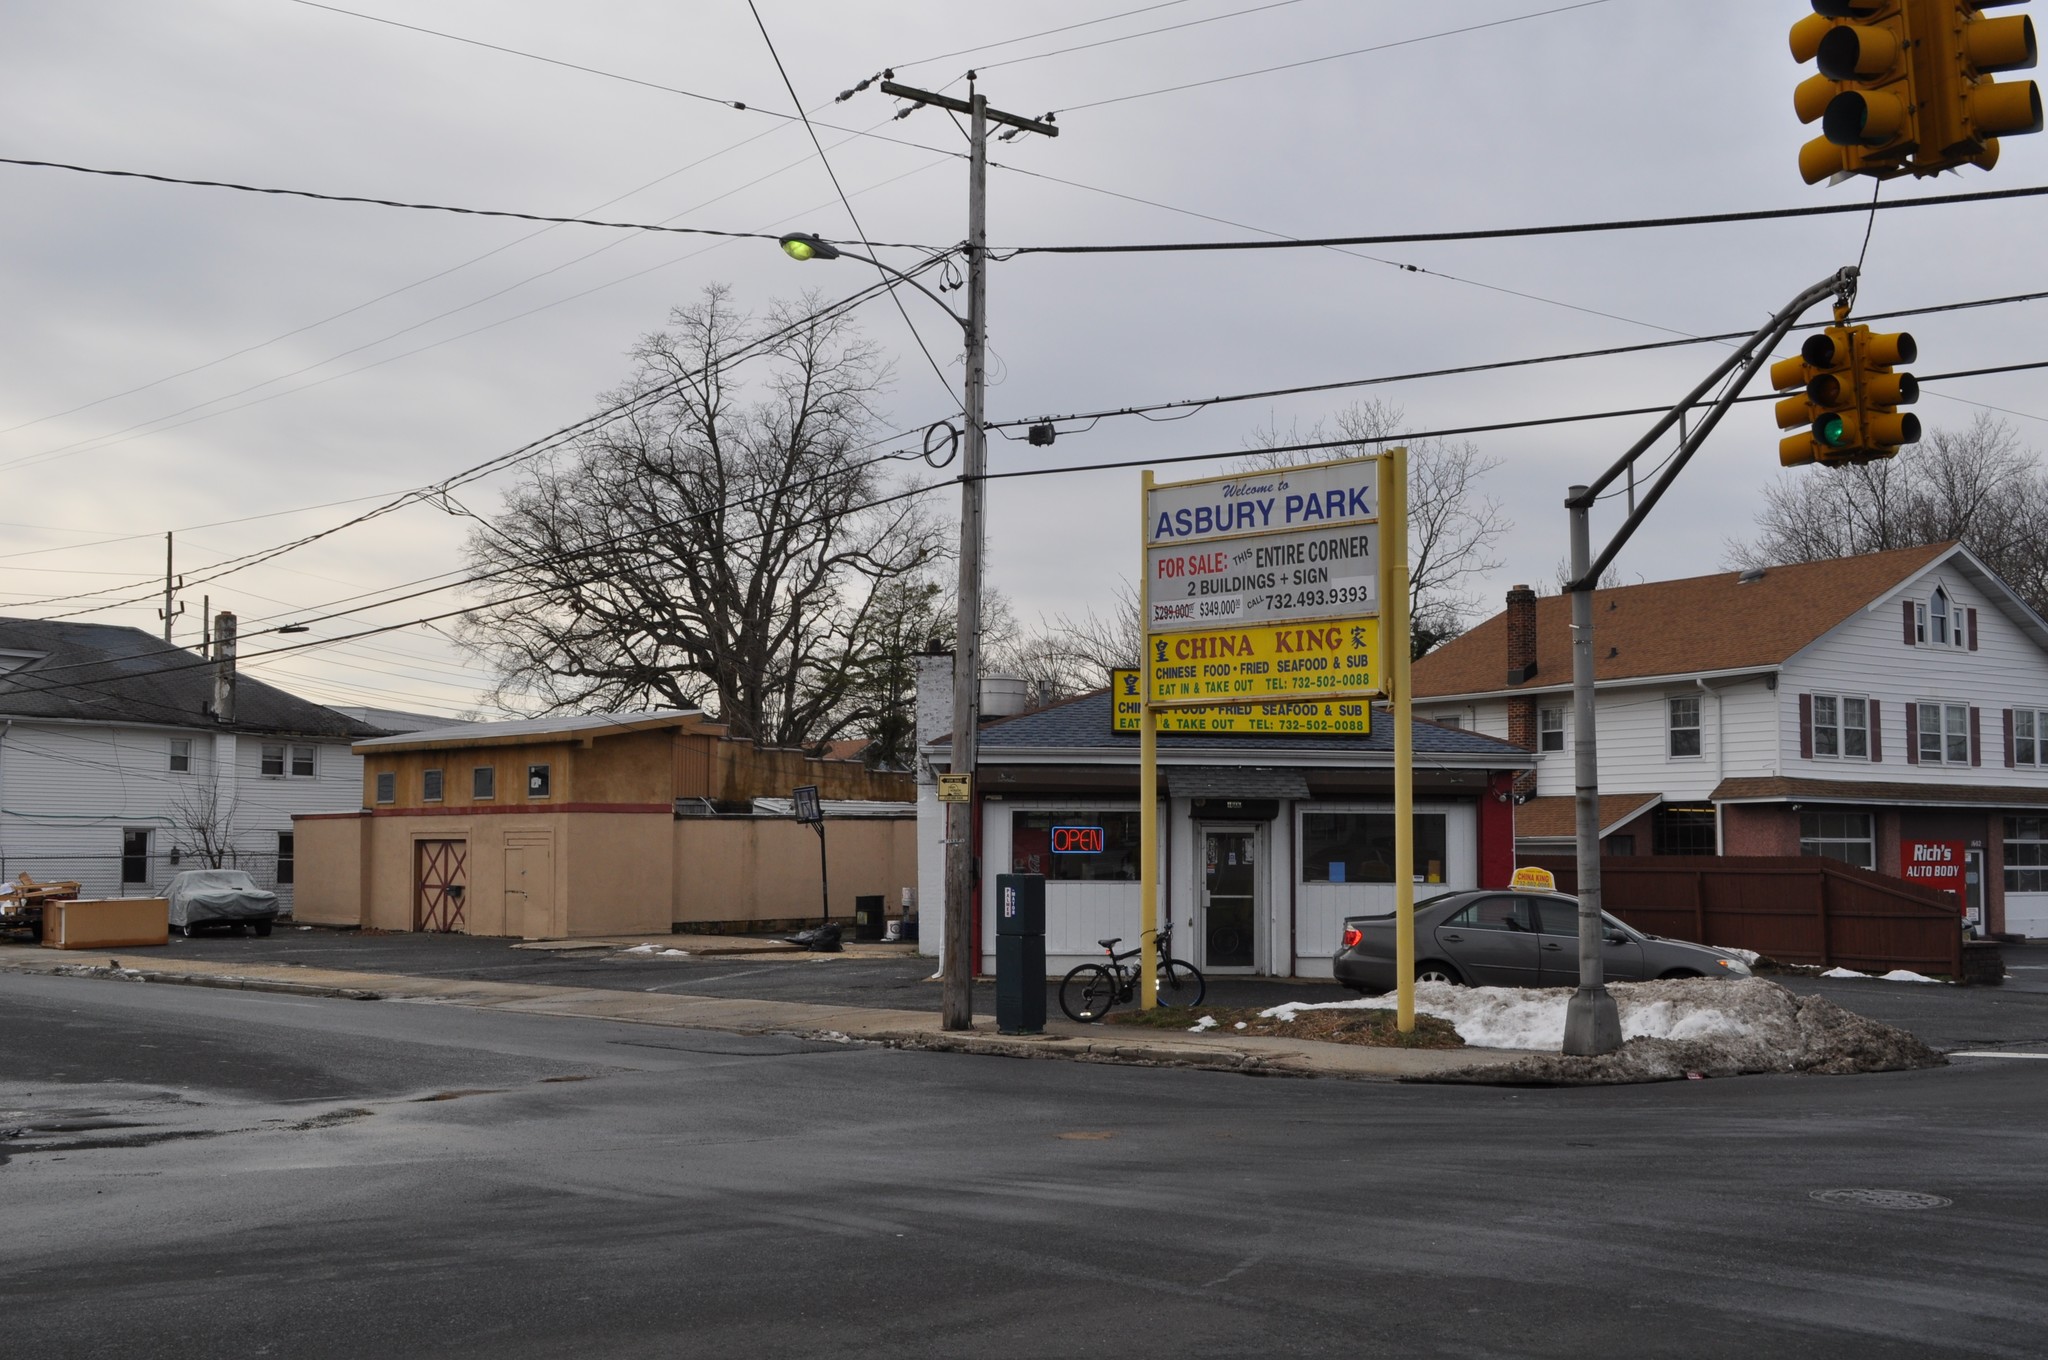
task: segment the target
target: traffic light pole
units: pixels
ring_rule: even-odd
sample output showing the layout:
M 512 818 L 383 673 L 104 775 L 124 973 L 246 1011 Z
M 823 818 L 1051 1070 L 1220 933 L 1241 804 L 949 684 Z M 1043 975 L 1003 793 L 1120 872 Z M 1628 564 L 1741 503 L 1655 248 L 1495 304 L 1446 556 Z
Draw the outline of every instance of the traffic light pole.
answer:
M 1579 917 L 1579 987 L 1568 1004 L 1562 1052 L 1571 1056 L 1613 1052 L 1622 1046 L 1618 1008 L 1604 985 L 1602 898 L 1600 857 L 1592 593 L 1600 577 L 1785 336 L 1812 305 L 1832 295 L 1844 309 L 1853 301 L 1858 269 L 1848 266 L 1806 289 L 1739 347 L 1591 485 L 1572 486 L 1565 503 L 1570 515 L 1572 660 L 1575 731 L 1574 749 Z M 1596 558 L 1591 551 L 1590 511 L 1613 481 L 1633 474 L 1634 463 L 1732 372 L 1737 374 L 1690 433 Z

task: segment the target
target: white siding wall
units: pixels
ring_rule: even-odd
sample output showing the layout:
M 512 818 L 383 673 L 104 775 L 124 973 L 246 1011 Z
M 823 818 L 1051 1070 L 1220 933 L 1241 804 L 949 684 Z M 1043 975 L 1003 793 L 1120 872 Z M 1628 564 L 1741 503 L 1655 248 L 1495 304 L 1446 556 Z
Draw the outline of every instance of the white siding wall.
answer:
M 1137 945 L 1141 915 L 1140 887 L 1136 882 L 1046 883 L 1046 946 L 1048 974 L 1058 977 L 1081 962 L 1103 957 L 1098 938 L 1122 937 L 1121 950 Z M 996 875 L 1010 872 L 1012 813 L 1028 811 L 1135 811 L 1135 800 L 1075 798 L 1008 800 L 984 804 L 980 940 L 983 972 L 992 975 L 995 965 Z M 1169 846 L 1159 847 L 1163 889 Z M 1177 818 L 1170 818 L 1175 841 L 1186 838 Z M 1183 942 L 1178 933 L 1173 946 L 1176 955 L 1184 955 Z
M 1344 917 L 1394 908 L 1395 890 L 1392 884 L 1296 882 L 1295 969 L 1296 976 L 1332 977 L 1333 956 L 1338 946 Z M 1443 883 L 1415 885 L 1416 899 L 1478 887 L 1477 815 L 1471 804 L 1444 804 L 1416 801 L 1415 813 L 1441 813 L 1446 819 L 1446 859 Z M 1389 802 L 1321 802 L 1295 805 L 1286 820 L 1297 829 L 1303 812 L 1393 812 L 1393 803 Z M 1298 880 L 1301 869 L 1296 853 L 1289 852 L 1285 866 L 1287 875 Z M 1284 877 L 1278 886 L 1284 895 L 1290 883 Z
M 1712 694 L 1687 683 L 1602 688 L 1595 694 L 1600 786 L 1607 792 L 1660 793 L 1676 801 L 1704 799 L 1722 777 L 1774 774 L 1778 752 L 1775 726 L 1779 700 L 1762 678 L 1710 681 Z M 1573 757 L 1574 724 L 1568 690 L 1530 694 L 1539 710 L 1554 707 L 1566 709 L 1564 749 L 1538 753 L 1537 796 L 1569 796 L 1574 792 Z M 1702 754 L 1698 757 L 1671 757 L 1668 744 L 1667 699 L 1677 696 L 1698 697 Z M 1506 700 L 1485 700 L 1475 703 L 1472 729 L 1504 740 L 1509 736 Z
M 2043 769 L 2007 769 L 2004 765 L 2002 711 L 2018 705 L 2048 710 L 2048 656 L 1956 570 L 1939 570 L 1923 575 L 1901 593 L 1863 611 L 1791 659 L 1785 667 L 1778 718 L 1778 744 L 1783 774 L 1795 777 L 1904 782 L 1969 783 L 1998 787 L 2039 787 L 2044 781 Z M 1881 762 L 1800 758 L 1800 693 L 1864 695 L 1880 702 Z M 1982 765 L 1977 767 L 1907 762 L 1905 706 L 1918 701 L 1968 704 L 1981 710 Z M 1957 605 L 1978 610 L 1979 651 L 1904 644 L 1901 598 L 1926 599 L 1937 580 Z
M 361 761 L 343 743 L 318 746 L 315 778 L 266 778 L 260 774 L 260 744 L 256 739 L 189 729 L 39 723 L 18 719 L 0 738 L 0 873 L 10 880 L 25 870 L 37 878 L 78 879 L 87 895 L 122 896 L 121 854 L 125 830 L 151 831 L 148 883 L 127 885 L 130 896 L 158 891 L 179 868 L 196 866 L 189 856 L 177 867 L 168 862 L 174 843 L 189 850 L 189 838 L 176 833 L 178 803 L 188 802 L 232 761 L 232 777 L 220 782 L 235 789 L 234 846 L 263 886 L 272 886 L 278 833 L 291 831 L 291 813 L 347 811 L 361 804 Z M 175 773 L 169 769 L 171 740 L 191 741 L 191 772 Z M 289 887 L 279 893 L 289 907 Z

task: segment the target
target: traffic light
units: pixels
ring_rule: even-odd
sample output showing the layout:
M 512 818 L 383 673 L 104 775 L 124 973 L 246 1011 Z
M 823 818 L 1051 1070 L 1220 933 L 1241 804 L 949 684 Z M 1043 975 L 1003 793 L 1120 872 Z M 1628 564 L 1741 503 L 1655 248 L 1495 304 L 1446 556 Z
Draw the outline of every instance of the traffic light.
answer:
M 1895 364 L 1916 362 L 1918 348 L 1910 333 L 1881 334 L 1860 326 L 1852 328 L 1852 363 L 1855 398 L 1855 451 L 1843 461 L 1860 463 L 1894 456 L 1902 445 L 1918 442 L 1922 431 L 1918 416 L 1910 412 L 1901 415 L 1896 407 L 1916 403 L 1920 391 L 1914 374 L 1893 372 Z
M 1914 173 L 1925 176 L 1968 163 L 1989 170 L 1999 157 L 1999 136 L 2039 132 L 2043 127 L 2043 109 L 2038 89 L 2033 81 L 1997 82 L 1990 73 L 2032 68 L 2038 59 L 2035 35 L 2030 16 L 1985 17 L 1981 10 L 2018 0 L 1906 0 L 1915 10 L 1910 16 L 1916 42 L 1916 70 L 1924 103 L 1920 112 L 1920 146 L 1913 158 Z
M 1851 328 L 1835 326 L 1814 333 L 1804 341 L 1799 356 L 1774 363 L 1769 374 L 1775 390 L 1800 389 L 1776 403 L 1775 412 L 1779 428 L 1800 430 L 1780 441 L 1781 464 L 1787 467 L 1837 460 L 1851 441 L 1850 425 L 1854 417 L 1854 387 Z
M 1886 179 L 1909 172 L 1908 158 L 1919 143 L 1915 82 L 1917 70 L 1907 7 L 1927 0 L 1810 0 L 1815 13 L 1795 23 L 1790 34 L 1791 51 L 1798 62 L 1815 61 L 1818 72 L 1795 88 L 1794 110 L 1802 123 L 1820 122 L 1822 135 L 1800 149 L 1801 176 L 1810 184 L 1835 176 L 1858 173 Z
M 1902 445 L 1918 442 L 1922 430 L 1917 415 L 1896 410 L 1918 400 L 1918 382 L 1911 373 L 1894 373 L 1894 365 L 1915 362 L 1918 350 L 1910 333 L 1875 334 L 1866 326 L 1835 325 L 1814 333 L 1804 342 L 1799 356 L 1773 364 L 1770 375 L 1775 390 L 1799 389 L 1775 404 L 1778 427 L 1799 431 L 1780 440 L 1780 463 L 1788 468 L 1818 462 L 1826 466 L 1857 464 L 1894 456 Z

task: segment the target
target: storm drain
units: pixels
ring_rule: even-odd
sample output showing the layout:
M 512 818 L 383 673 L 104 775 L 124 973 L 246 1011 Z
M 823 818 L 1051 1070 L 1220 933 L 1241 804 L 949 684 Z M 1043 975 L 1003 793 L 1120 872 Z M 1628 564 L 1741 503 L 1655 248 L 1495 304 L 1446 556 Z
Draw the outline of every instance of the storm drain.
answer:
M 1810 1198 L 1823 1203 L 1882 1209 L 1920 1210 L 1948 1207 L 1954 1202 L 1947 1198 L 1927 1193 L 1885 1189 L 1846 1188 L 1810 1192 Z

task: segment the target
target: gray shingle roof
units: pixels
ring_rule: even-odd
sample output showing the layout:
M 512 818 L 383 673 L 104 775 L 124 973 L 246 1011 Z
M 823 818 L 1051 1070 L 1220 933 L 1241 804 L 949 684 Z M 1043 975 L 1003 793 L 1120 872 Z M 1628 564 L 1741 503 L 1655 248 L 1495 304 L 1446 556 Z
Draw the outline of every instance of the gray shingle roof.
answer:
M 1138 734 L 1111 731 L 1111 698 L 1104 689 L 1055 706 L 984 725 L 978 736 L 978 749 L 986 759 L 999 760 L 1004 751 L 1061 750 L 1124 752 L 1135 762 L 1139 746 Z M 1344 752 L 1393 754 L 1393 730 L 1387 710 L 1376 705 L 1373 731 L 1366 737 L 1325 737 L 1188 734 L 1162 734 L 1158 740 L 1161 753 Z M 1499 739 L 1422 720 L 1413 721 L 1415 754 L 1497 760 L 1504 769 L 1523 766 L 1533 762 L 1531 753 Z M 933 746 L 942 752 L 948 743 L 942 739 Z
M 381 731 L 241 673 L 236 682 L 236 722 L 219 725 L 207 713 L 213 694 L 213 667 L 193 653 L 134 627 L 0 617 L 0 653 L 32 654 L 35 660 L 0 672 L 0 716 L 155 724 L 252 733 L 277 733 L 350 742 Z

